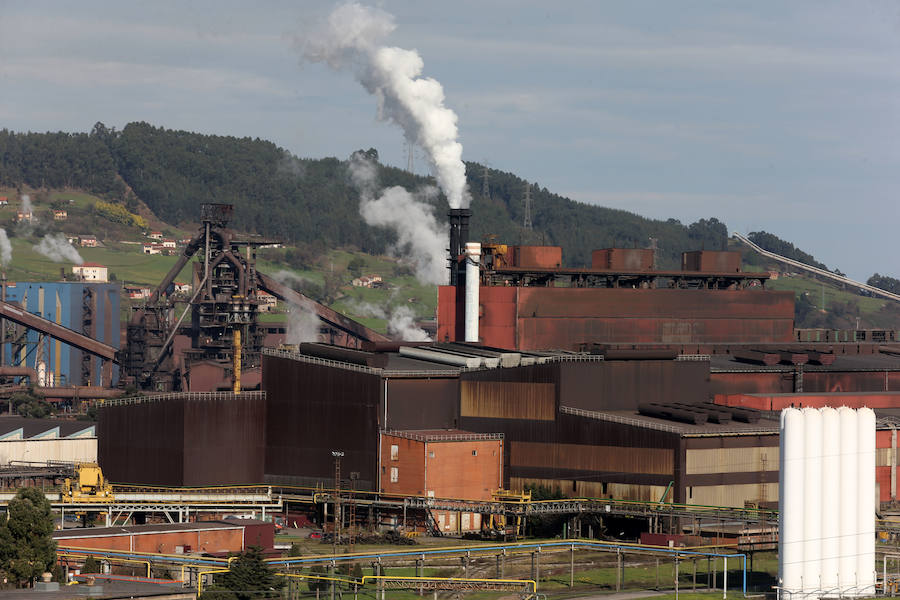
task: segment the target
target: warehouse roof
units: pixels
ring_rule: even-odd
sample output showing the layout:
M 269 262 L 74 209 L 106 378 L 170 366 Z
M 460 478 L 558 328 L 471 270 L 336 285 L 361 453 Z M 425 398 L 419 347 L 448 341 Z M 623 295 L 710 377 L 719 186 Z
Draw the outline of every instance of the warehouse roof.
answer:
M 5 441 L 28 439 L 44 439 L 90 437 L 96 437 L 95 428 L 95 423 L 90 421 L 79 421 L 59 419 L 36 419 L 20 417 L 0 417 L 0 440 Z
M 802 370 L 811 372 L 822 371 L 868 371 L 877 370 L 900 371 L 900 356 L 880 353 L 876 354 L 836 354 L 832 365 L 804 364 Z M 710 358 L 710 372 L 768 372 L 793 371 L 796 367 L 789 364 L 765 365 L 739 361 L 729 354 L 712 354 Z
M 139 525 L 115 527 L 78 528 L 54 531 L 53 538 L 57 540 L 76 538 L 95 537 L 104 537 L 122 535 L 132 535 L 151 534 L 184 531 L 190 531 L 220 529 L 234 529 L 250 525 L 263 523 L 262 521 L 247 519 L 231 519 L 223 521 L 200 521 L 188 523 L 175 523 Z
M 591 411 L 561 406 L 560 412 L 591 419 L 629 425 L 635 427 L 673 433 L 688 437 L 729 434 L 734 435 L 777 434 L 779 430 L 779 418 L 778 413 L 772 413 L 760 412 L 760 420 L 755 423 L 745 423 L 732 420 L 726 423 L 714 423 L 708 422 L 701 425 L 690 424 L 668 419 L 643 415 L 635 411 L 624 410 L 606 411 Z

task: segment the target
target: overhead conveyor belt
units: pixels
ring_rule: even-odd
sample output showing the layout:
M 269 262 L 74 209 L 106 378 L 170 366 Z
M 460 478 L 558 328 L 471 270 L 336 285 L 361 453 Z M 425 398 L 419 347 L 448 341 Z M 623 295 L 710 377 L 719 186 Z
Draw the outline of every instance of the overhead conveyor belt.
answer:
M 0 317 L 12 321 L 30 329 L 43 333 L 53 338 L 90 354 L 115 362 L 117 349 L 113 347 L 53 322 L 28 312 L 10 303 L 0 301 Z

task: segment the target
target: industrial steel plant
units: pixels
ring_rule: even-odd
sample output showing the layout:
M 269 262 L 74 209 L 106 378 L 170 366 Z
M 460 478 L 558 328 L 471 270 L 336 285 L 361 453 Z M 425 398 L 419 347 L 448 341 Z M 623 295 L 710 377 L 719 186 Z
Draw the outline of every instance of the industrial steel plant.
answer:
M 470 240 L 468 208 L 449 211 L 449 283 L 438 287 L 436 340 L 428 342 L 395 341 L 311 300 L 258 270 L 255 252 L 268 241 L 229 230 L 230 205 L 202 206 L 200 228 L 155 290 L 133 309 L 120 344 L 117 287 L 111 284 L 59 283 L 5 285 L 0 310 L 7 336 L 0 375 L 31 380 L 36 393 L 59 402 L 96 401 L 97 429 L 58 426 L 53 435 L 26 421 L 0 436 L 7 482 L 66 481 L 66 487 L 50 499 L 64 515 L 100 514 L 107 528 L 57 536 L 65 560 L 82 561 L 86 549 L 128 559 L 154 545 L 168 555 L 243 551 L 249 524 L 201 524 L 229 513 L 249 513 L 266 521 L 318 523 L 334 546 L 352 545 L 372 532 L 520 540 L 530 520 L 551 514 L 564 519 L 566 538 L 621 553 L 622 539 L 641 539 L 647 552 L 668 548 L 677 560 L 692 560 L 696 585 L 698 556 L 744 562 L 756 552 L 779 549 L 779 576 L 767 589 L 792 597 L 869 596 L 891 584 L 887 572 L 875 573 L 876 534 L 888 540 L 897 526 L 879 520 L 897 504 L 897 426 L 900 415 L 900 346 L 891 330 L 799 330 L 794 327 L 794 295 L 767 289 L 768 273 L 743 271 L 739 252 L 698 250 L 684 253 L 680 270 L 658 270 L 653 249 L 607 248 L 594 251 L 591 268 L 564 268 L 561 248 Z M 259 319 L 264 292 L 318 316 L 317 340 L 286 346 L 282 330 Z M 190 264 L 193 291 L 181 305 L 172 296 L 173 281 Z M 202 562 L 190 562 L 185 581 L 203 586 Z M 62 462 L 77 442 L 83 467 L 73 469 Z M 42 439 L 42 466 L 21 458 Z M 553 491 L 552 502 L 531 497 L 537 489 Z M 711 545 L 720 548 L 692 556 L 689 547 Z M 272 532 L 263 528 L 252 535 L 268 541 Z M 126 384 L 142 392 L 122 394 Z

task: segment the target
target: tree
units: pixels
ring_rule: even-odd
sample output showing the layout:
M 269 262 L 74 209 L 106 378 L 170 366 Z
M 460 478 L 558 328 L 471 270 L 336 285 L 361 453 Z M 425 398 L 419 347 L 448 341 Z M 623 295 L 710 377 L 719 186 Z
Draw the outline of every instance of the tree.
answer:
M 92 556 L 88 556 L 81 570 L 82 573 L 100 573 L 101 571 L 100 567 L 101 567 L 100 563 L 97 559 Z
M 7 511 L 8 520 L 0 526 L 0 568 L 7 573 L 12 580 L 31 583 L 44 572 L 52 569 L 56 559 L 56 545 L 52 538 L 54 523 L 50 503 L 38 488 L 22 488 L 17 493 L 14 499 L 9 502 Z
M 216 586 L 201 595 L 202 600 L 221 600 L 233 598 L 237 600 L 252 600 L 278 596 L 282 585 L 281 581 L 264 561 L 260 547 L 251 547 L 232 562 L 230 571 L 216 577 Z

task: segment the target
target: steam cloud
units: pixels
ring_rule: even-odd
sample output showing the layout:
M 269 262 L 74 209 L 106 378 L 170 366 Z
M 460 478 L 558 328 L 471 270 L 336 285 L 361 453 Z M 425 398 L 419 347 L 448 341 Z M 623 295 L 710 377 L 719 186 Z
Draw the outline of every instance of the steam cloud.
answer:
M 465 166 L 462 160 L 462 146 L 457 140 L 457 115 L 444 105 L 444 93 L 441 84 L 435 79 L 421 76 L 424 62 L 416 51 L 381 45 L 382 41 L 396 28 L 393 16 L 382 10 L 351 2 L 337 6 L 322 25 L 302 43 L 303 56 L 309 61 L 326 63 L 335 70 L 352 69 L 359 83 L 376 98 L 379 119 L 394 122 L 402 128 L 407 139 L 423 148 L 433 166 L 438 184 L 445 194 L 451 208 L 466 208 L 471 200 L 466 184 Z
M 67 261 L 81 265 L 84 261 L 78 252 L 68 241 L 62 233 L 48 234 L 42 238 L 41 242 L 33 247 L 35 251 L 50 259 L 55 262 L 60 262 Z
M 22 206 L 22 212 L 27 214 L 28 213 L 33 213 L 33 208 L 30 200 L 30 196 L 28 194 L 24 194 L 21 196 Z
M 6 266 L 10 264 L 12 256 L 12 247 L 6 232 L 4 228 L 0 228 L 0 265 Z
M 434 187 L 422 190 L 416 195 L 399 186 L 384 189 L 376 196 L 377 178 L 374 164 L 357 153 L 350 159 L 349 168 L 351 177 L 361 196 L 360 214 L 369 225 L 392 228 L 398 236 L 397 252 L 412 263 L 419 282 L 442 285 L 447 283 L 446 249 L 449 242 L 446 228 L 439 225 L 434 215 L 432 206 L 422 200 L 422 196 L 435 195 Z
M 306 342 L 319 342 L 320 320 L 311 301 L 303 301 L 300 306 L 292 305 L 287 315 L 288 319 L 285 342 L 289 344 L 298 344 Z
M 407 306 L 398 306 L 390 314 L 383 308 L 370 303 L 363 302 L 353 305 L 353 309 L 361 315 L 378 318 L 388 319 L 387 330 L 388 335 L 396 340 L 415 342 L 433 341 L 424 330 L 416 326 L 414 321 L 415 316 L 412 310 Z
M 298 344 L 306 342 L 319 342 L 320 320 L 312 302 L 304 299 L 299 305 L 291 305 L 287 314 L 287 326 L 285 338 L 285 344 Z M 304 278 L 286 270 L 281 270 L 274 274 L 273 278 L 284 285 L 292 287 L 292 283 L 301 289 L 309 282 Z

